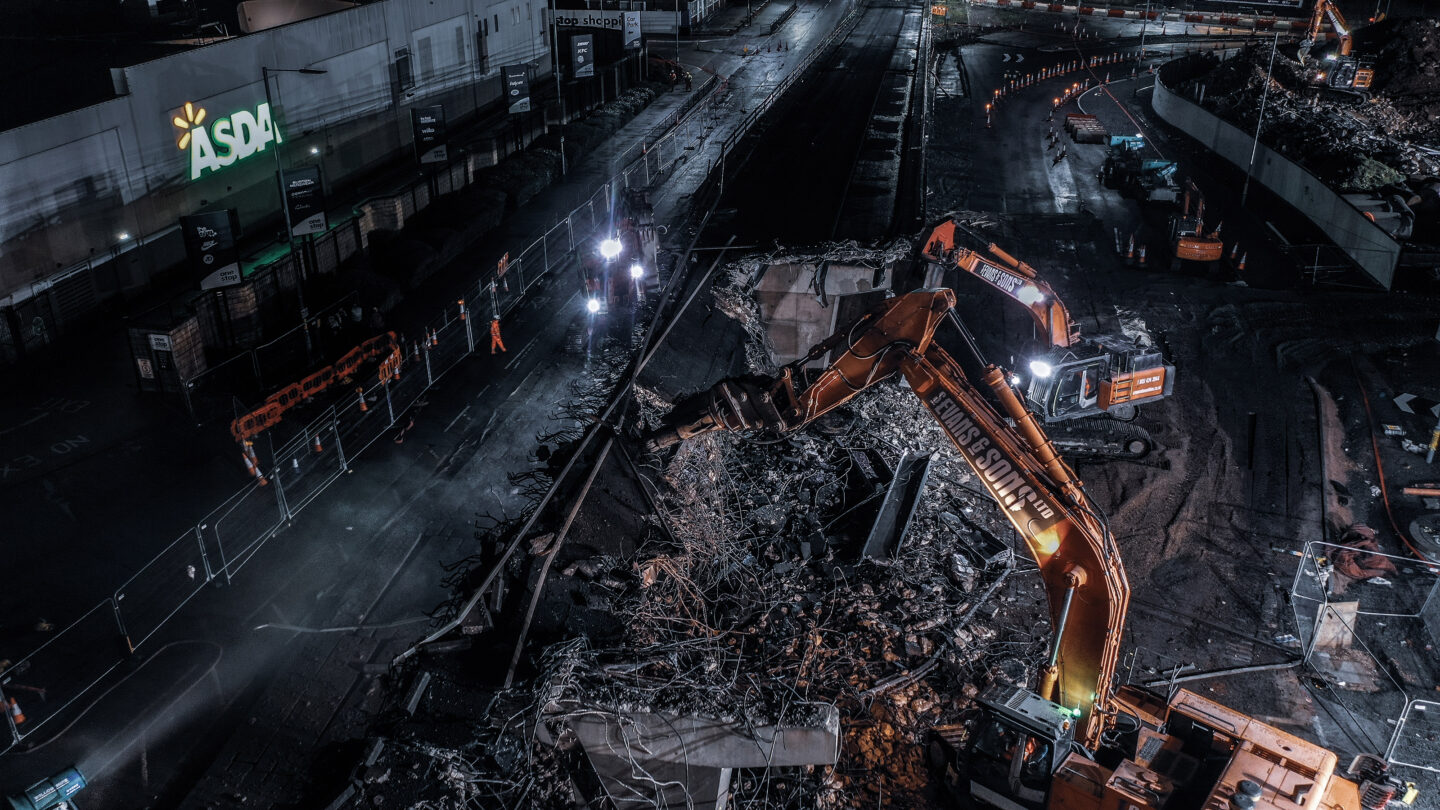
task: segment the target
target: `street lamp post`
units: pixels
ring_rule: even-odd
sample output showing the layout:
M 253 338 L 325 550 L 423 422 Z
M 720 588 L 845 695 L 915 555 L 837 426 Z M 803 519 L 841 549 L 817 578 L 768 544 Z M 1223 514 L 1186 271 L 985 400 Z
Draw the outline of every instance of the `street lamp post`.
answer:
M 1150 0 L 1147 0 L 1144 16 L 1142 23 L 1142 31 L 1140 39 L 1140 46 L 1136 64 L 1136 74 L 1135 83 L 1132 89 L 1132 97 L 1138 97 L 1140 86 L 1142 80 L 1139 73 L 1139 68 L 1143 62 L 1144 58 L 1144 46 L 1151 6 Z
M 313 362 L 313 343 L 309 328 L 309 312 L 305 302 L 304 289 L 306 278 L 305 258 L 296 252 L 292 225 L 285 195 L 285 188 L 277 125 L 277 136 L 273 145 L 273 150 L 276 166 L 276 176 L 281 208 L 284 217 L 288 247 L 292 260 L 299 269 L 300 276 L 297 287 L 302 325 L 308 362 Z M 308 75 L 319 75 L 329 72 L 322 69 L 307 68 L 293 69 L 274 69 L 262 65 L 262 77 L 267 107 L 271 110 L 272 120 L 276 120 L 275 109 L 270 91 L 269 76 L 274 73 L 290 72 Z
M 1266 81 L 1262 91 L 1262 99 L 1260 107 L 1252 146 L 1252 150 L 1248 165 L 1240 203 L 1242 209 L 1247 201 L 1251 178 L 1258 149 L 1258 140 L 1261 130 L 1271 77 L 1276 49 L 1278 45 L 1278 31 L 1272 43 L 1272 50 L 1267 71 Z
M 561 81 L 561 72 L 559 52 L 558 29 L 556 18 L 557 12 L 554 0 L 550 0 L 549 4 L 550 10 L 551 36 L 550 49 L 552 53 L 553 63 L 552 72 L 554 76 L 557 90 L 557 100 L 559 104 L 559 119 L 558 124 L 562 126 L 566 123 L 565 114 L 565 103 Z

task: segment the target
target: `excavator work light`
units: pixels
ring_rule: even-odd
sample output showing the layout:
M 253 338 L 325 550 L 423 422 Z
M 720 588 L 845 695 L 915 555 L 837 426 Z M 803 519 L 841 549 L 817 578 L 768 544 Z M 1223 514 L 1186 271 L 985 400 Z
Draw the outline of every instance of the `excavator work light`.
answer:
M 631 265 L 629 272 L 632 279 L 639 280 L 644 276 L 644 268 L 639 262 Z
M 600 307 L 600 303 L 598 299 L 593 297 L 586 300 L 586 310 L 591 314 L 599 313 Z
M 620 240 L 612 237 L 606 239 L 601 242 L 599 248 L 601 256 L 607 261 L 612 260 L 619 256 L 622 250 L 622 246 Z
M 1052 374 L 1053 370 L 1052 366 L 1048 363 L 1042 360 L 1034 360 L 1029 365 L 1030 371 L 1036 376 L 1042 378 L 1047 378 Z

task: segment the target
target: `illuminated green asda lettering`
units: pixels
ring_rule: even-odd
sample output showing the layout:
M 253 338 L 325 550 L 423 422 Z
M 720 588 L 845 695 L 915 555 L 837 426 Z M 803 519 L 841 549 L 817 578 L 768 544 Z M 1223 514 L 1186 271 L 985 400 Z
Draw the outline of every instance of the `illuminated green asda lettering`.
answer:
M 272 142 L 277 144 L 283 142 L 278 129 L 274 124 L 268 103 L 260 103 L 253 114 L 247 110 L 236 111 L 229 116 L 216 119 L 208 128 L 204 124 L 208 113 L 188 101 L 172 122 L 181 133 L 177 143 L 180 149 L 189 151 L 191 180 L 200 178 L 206 170 L 215 171 L 262 151 Z

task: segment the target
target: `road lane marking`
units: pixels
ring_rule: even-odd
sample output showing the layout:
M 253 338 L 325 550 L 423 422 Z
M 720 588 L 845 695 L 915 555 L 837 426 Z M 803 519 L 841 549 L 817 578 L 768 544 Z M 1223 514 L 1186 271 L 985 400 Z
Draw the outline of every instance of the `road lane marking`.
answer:
M 471 406 L 467 404 L 447 426 L 443 432 L 449 432 L 452 427 L 463 417 L 465 417 Z
M 476 443 L 478 446 L 482 445 L 486 437 L 490 431 L 498 415 L 498 410 L 492 413 L 492 414 Z
M 506 397 L 507 400 L 514 396 L 520 389 L 535 373 L 538 368 L 531 370 L 521 381 L 511 393 L 511 394 Z
M 538 339 L 539 335 L 536 335 L 521 349 L 505 367 L 506 371 L 512 369 L 517 363 L 521 361 L 534 345 Z

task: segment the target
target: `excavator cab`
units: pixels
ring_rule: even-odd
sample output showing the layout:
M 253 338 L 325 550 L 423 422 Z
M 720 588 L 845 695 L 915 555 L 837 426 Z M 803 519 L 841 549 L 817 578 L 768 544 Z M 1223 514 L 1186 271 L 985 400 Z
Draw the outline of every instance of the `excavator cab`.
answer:
M 1031 376 L 1026 391 L 1027 406 L 1049 423 L 1107 413 L 1116 419 L 1127 420 L 1134 418 L 1138 404 L 1169 396 L 1173 390 L 1174 366 L 1166 362 L 1159 350 L 1108 337 L 1085 340 L 1068 349 L 1054 352 L 1044 360 L 1030 363 Z
M 961 759 L 966 772 L 962 777 L 969 782 L 952 786 L 972 804 L 1012 809 L 1018 807 L 1039 810 L 1046 807 L 1053 776 L 1061 763 L 1071 752 L 1075 734 L 1073 712 L 1022 688 L 996 683 L 975 699 L 981 713 L 969 734 L 967 747 Z
M 1103 356 L 1079 359 L 1052 368 L 1050 376 L 1033 375 L 1027 395 L 1027 399 L 1032 409 L 1044 415 L 1047 421 L 1059 421 L 1097 414 L 1103 410 L 1098 407 L 1100 380 L 1107 375 L 1108 358 Z

